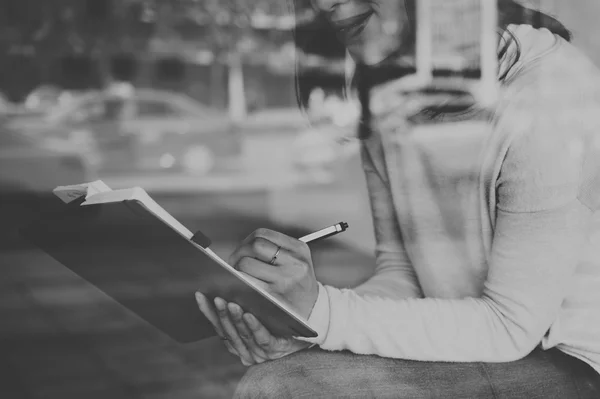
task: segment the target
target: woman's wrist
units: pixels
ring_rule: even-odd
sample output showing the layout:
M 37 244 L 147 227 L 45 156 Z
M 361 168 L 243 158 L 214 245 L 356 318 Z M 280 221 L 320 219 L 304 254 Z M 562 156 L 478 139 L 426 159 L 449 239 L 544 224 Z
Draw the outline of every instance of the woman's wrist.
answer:
M 318 297 L 307 320 L 308 323 L 318 335 L 314 338 L 297 338 L 299 339 L 313 344 L 320 345 L 325 341 L 329 327 L 329 318 L 330 314 L 329 305 L 329 297 L 326 288 L 320 283 L 318 283 Z

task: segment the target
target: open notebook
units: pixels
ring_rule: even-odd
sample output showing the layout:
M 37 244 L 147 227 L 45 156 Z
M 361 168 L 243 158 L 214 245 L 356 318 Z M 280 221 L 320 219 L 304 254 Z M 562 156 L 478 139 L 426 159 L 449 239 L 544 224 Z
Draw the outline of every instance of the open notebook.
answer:
M 285 301 L 267 292 L 262 282 L 234 269 L 209 248 L 211 240 L 200 232 L 192 233 L 150 197 L 143 189 L 138 187 L 113 191 L 101 181 L 79 185 L 58 187 L 53 191 L 65 204 L 61 211 L 45 215 L 21 231 L 22 235 L 55 259 L 142 318 L 179 342 L 190 342 L 215 335 L 213 328 L 198 309 L 194 295 L 197 290 L 212 298 L 217 296 L 239 304 L 245 311 L 253 313 L 273 334 L 281 336 L 315 337 L 316 333 L 308 325 Z

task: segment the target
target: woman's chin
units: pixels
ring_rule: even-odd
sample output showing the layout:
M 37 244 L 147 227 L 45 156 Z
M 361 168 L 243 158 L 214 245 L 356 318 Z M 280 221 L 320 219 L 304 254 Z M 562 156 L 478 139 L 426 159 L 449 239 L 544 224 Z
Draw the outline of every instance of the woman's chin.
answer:
M 347 46 L 347 50 L 353 61 L 357 63 L 361 63 L 370 66 L 374 66 L 380 63 L 386 59 L 386 55 L 382 53 L 376 51 L 376 49 L 372 48 L 371 49 L 363 44 L 358 44 L 352 45 L 352 44 Z

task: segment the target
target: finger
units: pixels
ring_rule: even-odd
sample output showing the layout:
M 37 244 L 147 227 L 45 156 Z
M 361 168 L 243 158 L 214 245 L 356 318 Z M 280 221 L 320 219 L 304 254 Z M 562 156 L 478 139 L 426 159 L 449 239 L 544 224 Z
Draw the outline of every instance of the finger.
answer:
M 292 252 L 297 252 L 302 251 L 303 248 L 307 248 L 306 244 L 296 238 L 295 238 L 273 230 L 261 228 L 256 230 L 247 237 L 243 242 L 244 244 L 248 244 L 255 240 L 259 238 L 266 240 L 272 243 L 276 246 L 284 248 Z
M 204 295 L 199 292 L 196 292 L 196 299 L 198 304 L 201 311 L 207 318 L 211 323 L 215 329 L 219 337 L 223 342 L 229 352 L 237 356 L 238 355 L 234 348 L 229 342 L 225 336 L 224 332 L 222 328 L 221 323 L 217 314 L 213 309 L 209 300 Z
M 245 242 L 230 255 L 229 263 L 235 267 L 239 260 L 245 257 L 253 258 L 269 263 L 279 248 L 279 246 L 272 242 L 262 237 L 254 237 L 254 238 Z
M 307 245 L 298 239 L 273 230 L 267 229 L 257 229 L 253 234 L 255 238 L 262 238 L 267 240 L 273 243 L 277 246 L 285 249 L 292 253 L 301 253 L 308 249 Z
M 228 351 L 230 353 L 234 355 L 239 357 L 238 353 L 237 352 L 231 343 L 227 340 L 223 340 L 224 344 Z
M 243 315 L 243 319 L 245 323 L 251 332 L 253 336 L 255 342 L 261 349 L 266 350 L 271 347 L 276 339 L 258 320 L 254 315 L 247 313 Z
M 242 272 L 255 278 L 263 281 L 269 284 L 276 282 L 282 279 L 282 274 L 281 270 L 266 263 L 262 261 L 252 258 L 248 257 L 244 257 L 235 265 L 236 269 Z
M 219 337 L 223 338 L 224 334 L 219 318 L 217 314 L 213 309 L 211 305 L 209 300 L 200 292 L 195 293 L 196 300 L 198 304 L 200 310 L 210 322 L 213 326 Z
M 222 298 L 215 298 L 215 304 L 225 336 L 233 347 L 244 364 L 245 365 L 252 364 L 254 363 L 253 358 L 244 343 L 241 339 L 235 327 L 230 319 L 228 310 L 227 309 L 227 304 Z
M 268 358 L 263 348 L 259 347 L 254 340 L 253 334 L 244 321 L 242 317 L 243 313 L 242 309 L 236 304 L 232 303 L 228 303 L 228 308 L 232 319 L 241 338 L 252 355 L 256 363 L 260 363 L 264 361 Z

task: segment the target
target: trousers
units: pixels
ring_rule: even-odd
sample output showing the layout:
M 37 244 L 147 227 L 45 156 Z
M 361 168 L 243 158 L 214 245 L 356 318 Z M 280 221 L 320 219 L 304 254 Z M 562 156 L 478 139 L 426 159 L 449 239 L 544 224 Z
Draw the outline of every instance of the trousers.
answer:
M 250 367 L 236 388 L 234 398 L 352 398 L 469 399 L 486 398 L 505 399 L 572 399 L 600 399 L 600 375 L 589 365 L 554 348 L 549 350 L 536 349 L 526 357 L 517 361 L 505 363 L 465 363 L 425 362 L 384 358 L 376 356 L 359 355 L 348 352 L 329 352 L 316 348 Z

